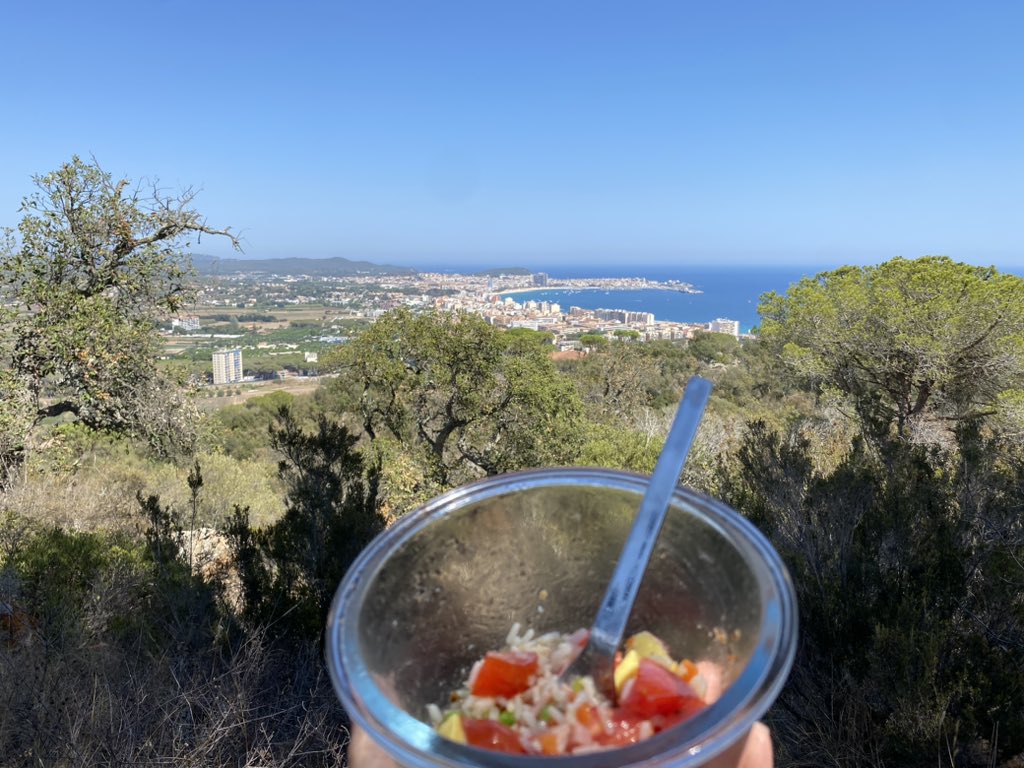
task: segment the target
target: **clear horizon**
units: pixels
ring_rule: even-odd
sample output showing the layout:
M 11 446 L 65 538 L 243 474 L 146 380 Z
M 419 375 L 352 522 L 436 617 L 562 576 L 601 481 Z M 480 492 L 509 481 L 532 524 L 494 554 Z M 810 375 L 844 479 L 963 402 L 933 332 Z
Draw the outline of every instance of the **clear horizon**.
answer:
M 478 258 L 472 261 L 428 257 L 399 259 L 394 260 L 341 257 L 354 261 L 365 261 L 380 266 L 411 268 L 421 272 L 432 272 L 468 274 L 503 268 L 522 268 L 553 275 L 570 269 L 578 277 L 622 277 L 643 276 L 647 273 L 672 271 L 675 279 L 684 279 L 688 269 L 698 273 L 737 269 L 751 269 L 761 272 L 793 273 L 802 272 L 809 275 L 850 265 L 867 266 L 880 263 L 886 259 L 871 261 L 832 261 L 804 262 L 745 261 L 709 262 L 691 259 L 644 262 L 625 260 L 621 257 L 598 261 L 559 261 L 551 257 L 541 261 L 530 258 L 485 260 Z M 222 259 L 236 259 L 243 262 L 261 259 L 294 258 L 321 259 L 336 258 L 331 256 L 301 256 L 259 257 L 236 253 L 214 254 L 197 252 L 193 255 L 212 256 Z M 961 260 L 979 266 L 991 266 L 1003 272 L 1024 276 L 1024 262 L 1006 264 Z M 592 274 L 586 274 L 587 269 L 592 270 Z M 944 256 L 948 254 L 925 254 Z
M 690 263 L 829 267 L 935 254 L 1009 270 L 1024 265 L 1024 231 L 1017 222 L 1024 193 L 1024 103 L 1016 95 L 1024 78 L 1024 4 L 1002 0 L 975 7 L 952 2 L 829 4 L 801 0 L 780 6 L 737 0 L 701 5 L 654 0 L 627 5 L 590 0 L 499 5 L 455 0 L 280 4 L 108 0 L 94 5 L 57 0 L 6 9 L 9 38 L 0 52 L 8 118 L 0 148 L 0 226 L 16 226 L 21 199 L 33 191 L 31 179 L 78 155 L 96 160 L 116 177 L 157 178 L 166 189 L 202 188 L 196 204 L 212 224 L 242 232 L 247 258 L 338 257 L 407 266 L 435 263 L 499 266 L 534 264 Z M 234 258 L 226 242 L 204 239 L 194 250 Z

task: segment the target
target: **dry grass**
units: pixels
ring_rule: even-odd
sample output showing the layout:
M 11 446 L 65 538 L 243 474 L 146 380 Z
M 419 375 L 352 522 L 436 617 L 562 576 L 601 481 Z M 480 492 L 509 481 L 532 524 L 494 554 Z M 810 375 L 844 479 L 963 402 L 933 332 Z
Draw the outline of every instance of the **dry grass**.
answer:
M 0 511 L 11 510 L 41 526 L 83 531 L 136 530 L 140 521 L 137 493 L 157 494 L 165 505 L 171 505 L 183 515 L 189 510 L 189 491 L 186 480 L 190 466 L 163 462 L 148 462 L 139 458 L 114 455 L 87 460 L 70 469 L 62 469 L 59 474 L 42 471 L 22 472 L 18 480 L 0 491 Z M 284 495 L 272 464 L 255 460 L 239 460 L 216 452 L 197 455 L 205 482 L 200 495 L 197 526 L 219 526 L 235 504 L 248 508 L 256 525 L 267 525 L 284 513 Z
M 67 476 L 63 482 L 54 482 L 52 478 L 42 477 L 26 478 L 0 494 L 0 509 L 16 510 L 23 517 L 44 526 L 63 528 L 69 530 L 104 530 L 123 527 L 137 516 L 138 505 L 135 499 L 136 492 L 146 489 L 146 481 L 142 473 L 126 470 L 121 472 L 99 473 L 85 472 Z
M 50 766 L 232 766 L 236 768 L 289 768 L 293 766 L 342 766 L 349 733 L 318 655 L 313 647 L 290 653 L 272 650 L 264 634 L 256 634 L 231 653 L 183 653 L 149 658 L 101 643 L 90 645 L 61 643 L 59 638 L 40 637 L 32 645 L 0 649 L 0 753 L 3 765 L 12 768 Z

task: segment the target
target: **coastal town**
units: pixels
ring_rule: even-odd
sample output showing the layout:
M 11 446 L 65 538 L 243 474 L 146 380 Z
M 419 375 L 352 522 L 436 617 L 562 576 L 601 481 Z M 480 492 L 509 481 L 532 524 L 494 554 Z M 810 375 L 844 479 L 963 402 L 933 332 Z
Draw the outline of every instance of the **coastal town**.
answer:
M 331 344 L 343 343 L 354 330 L 367 325 L 386 312 L 401 306 L 478 314 L 497 327 L 528 329 L 549 334 L 555 351 L 585 353 L 592 345 L 614 339 L 640 341 L 689 339 L 703 331 L 742 336 L 738 320 L 712 317 L 705 322 L 681 323 L 657 318 L 653 313 L 616 308 L 615 291 L 658 290 L 700 293 L 693 285 L 678 281 L 661 282 L 635 277 L 552 279 L 547 273 L 513 269 L 470 274 L 435 272 L 411 272 L 403 274 L 314 275 L 242 270 L 204 277 L 198 299 L 191 312 L 172 318 L 166 331 L 168 352 L 182 354 L 204 348 L 209 354 L 212 384 L 221 385 L 245 380 L 316 374 L 317 354 Z M 533 291 L 557 291 L 559 296 L 570 299 L 589 290 L 606 293 L 607 308 L 584 308 L 571 303 L 529 298 Z
M 673 290 L 685 293 L 700 293 L 689 284 L 678 282 L 663 283 L 642 278 L 586 278 L 551 280 L 546 273 L 534 273 L 526 276 L 487 278 L 485 285 L 479 277 L 430 275 L 425 278 L 434 281 L 457 278 L 451 281 L 457 288 L 457 292 L 448 296 L 434 298 L 431 303 L 437 308 L 450 311 L 466 311 L 479 314 L 495 325 L 511 328 L 524 328 L 551 333 L 556 347 L 561 351 L 584 348 L 586 337 L 600 336 L 608 338 L 621 337 L 625 331 L 629 337 L 644 341 L 686 339 L 701 331 L 723 332 L 739 337 L 740 330 L 738 321 L 720 318 L 703 323 L 681 323 L 659 320 L 653 313 L 615 308 L 614 292 L 621 290 Z M 516 297 L 521 292 L 555 289 L 573 292 L 597 290 L 606 292 L 609 306 L 605 308 L 587 309 L 572 304 Z

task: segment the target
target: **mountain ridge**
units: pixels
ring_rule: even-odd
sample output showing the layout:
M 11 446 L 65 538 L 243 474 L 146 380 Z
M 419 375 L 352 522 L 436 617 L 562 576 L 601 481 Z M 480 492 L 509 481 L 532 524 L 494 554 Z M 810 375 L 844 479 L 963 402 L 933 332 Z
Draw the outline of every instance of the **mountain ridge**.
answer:
M 244 259 L 222 258 L 206 254 L 192 254 L 192 264 L 199 274 L 219 274 L 253 272 L 266 272 L 285 275 L 343 276 L 364 275 L 408 275 L 417 274 L 418 270 L 411 268 L 336 257 L 321 258 L 291 257 L 267 259 Z

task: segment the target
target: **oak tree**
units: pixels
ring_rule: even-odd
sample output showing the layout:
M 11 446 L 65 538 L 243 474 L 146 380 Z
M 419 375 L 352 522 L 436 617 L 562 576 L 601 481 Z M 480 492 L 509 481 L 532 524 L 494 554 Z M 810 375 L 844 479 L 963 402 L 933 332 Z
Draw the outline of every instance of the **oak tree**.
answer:
M 158 321 L 185 306 L 193 291 L 187 252 L 191 240 L 204 234 L 226 236 L 237 249 L 240 241 L 228 229 L 213 229 L 192 205 L 197 193 L 192 188 L 173 196 L 154 183 L 131 184 L 76 156 L 53 172 L 34 177 L 36 191 L 24 199 L 17 234 L 0 242 L 0 295 L 8 313 L 3 323 L 0 372 L 22 403 L 29 403 L 32 426 L 47 417 L 68 413 L 89 426 L 123 432 L 148 439 L 153 447 L 165 451 L 190 433 L 179 385 L 155 364 L 159 350 Z
M 484 474 L 570 462 L 578 450 L 582 425 L 582 407 L 573 385 L 556 370 L 544 345 L 532 336 L 506 333 L 473 314 L 426 311 L 418 314 L 403 308 L 382 316 L 373 326 L 341 349 L 341 379 L 355 387 L 353 408 L 361 415 L 363 428 L 371 438 L 388 437 L 428 456 L 437 481 L 446 485 Z

